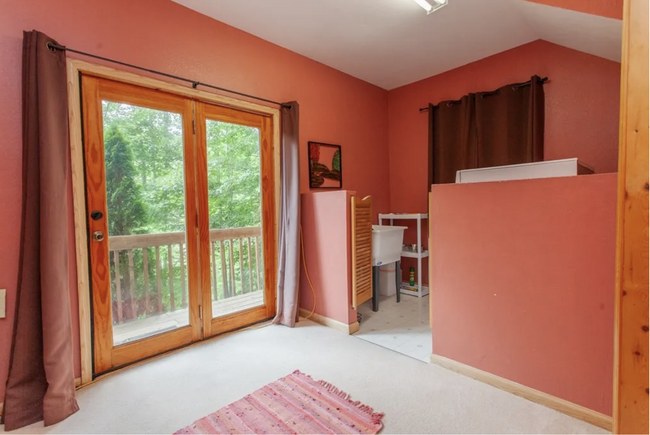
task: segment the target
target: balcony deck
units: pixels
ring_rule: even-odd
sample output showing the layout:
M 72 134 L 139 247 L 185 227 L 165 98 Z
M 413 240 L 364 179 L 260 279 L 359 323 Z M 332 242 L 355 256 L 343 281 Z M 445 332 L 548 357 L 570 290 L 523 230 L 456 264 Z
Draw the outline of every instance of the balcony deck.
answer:
M 188 307 L 170 312 L 150 315 L 146 318 L 127 321 L 113 326 L 114 344 L 117 345 L 138 340 L 189 325 L 189 320 Z M 212 302 L 212 309 L 213 317 L 219 317 L 256 307 L 264 305 L 264 291 L 256 291 Z

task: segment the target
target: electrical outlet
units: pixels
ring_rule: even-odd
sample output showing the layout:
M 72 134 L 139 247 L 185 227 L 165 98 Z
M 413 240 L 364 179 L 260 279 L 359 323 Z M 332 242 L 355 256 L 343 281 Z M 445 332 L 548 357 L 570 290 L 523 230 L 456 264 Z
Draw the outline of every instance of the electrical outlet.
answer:
M 6 289 L 0 289 L 0 318 L 5 318 L 6 316 Z

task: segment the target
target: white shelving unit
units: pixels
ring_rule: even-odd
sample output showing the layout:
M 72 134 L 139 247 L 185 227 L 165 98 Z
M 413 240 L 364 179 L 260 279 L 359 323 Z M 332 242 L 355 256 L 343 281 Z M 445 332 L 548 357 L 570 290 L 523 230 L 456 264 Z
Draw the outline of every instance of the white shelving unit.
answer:
M 428 214 L 419 213 L 399 214 L 392 213 L 390 214 L 378 214 L 379 225 L 383 225 L 384 220 L 388 220 L 391 226 L 397 220 L 415 220 L 417 227 L 417 252 L 402 250 L 401 256 L 405 258 L 413 258 L 417 259 L 417 291 L 409 289 L 408 282 L 402 282 L 401 293 L 421 297 L 425 296 L 429 294 L 429 288 L 422 285 L 422 260 L 430 255 L 428 250 L 422 250 L 422 220 L 428 220 Z

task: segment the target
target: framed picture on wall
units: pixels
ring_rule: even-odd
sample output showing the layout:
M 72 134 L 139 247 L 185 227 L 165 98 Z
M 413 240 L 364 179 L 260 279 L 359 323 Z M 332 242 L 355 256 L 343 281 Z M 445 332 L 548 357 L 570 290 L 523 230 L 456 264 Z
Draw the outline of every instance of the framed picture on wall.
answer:
M 309 141 L 308 146 L 309 169 L 310 181 L 310 188 L 342 188 L 342 173 L 341 146 L 317 142 Z

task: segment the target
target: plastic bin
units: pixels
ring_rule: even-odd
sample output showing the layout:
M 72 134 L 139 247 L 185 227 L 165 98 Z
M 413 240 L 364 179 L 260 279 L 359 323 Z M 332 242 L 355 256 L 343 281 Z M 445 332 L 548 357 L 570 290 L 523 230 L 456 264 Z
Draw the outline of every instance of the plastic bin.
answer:
M 396 268 L 395 270 L 396 263 L 393 263 L 381 266 L 380 265 L 379 282 L 379 294 L 385 296 L 391 296 L 396 294 L 396 282 L 395 278 Z
M 372 266 L 379 266 L 392 263 L 400 260 L 402 250 L 404 230 L 409 227 L 399 226 L 388 226 L 372 225 Z

